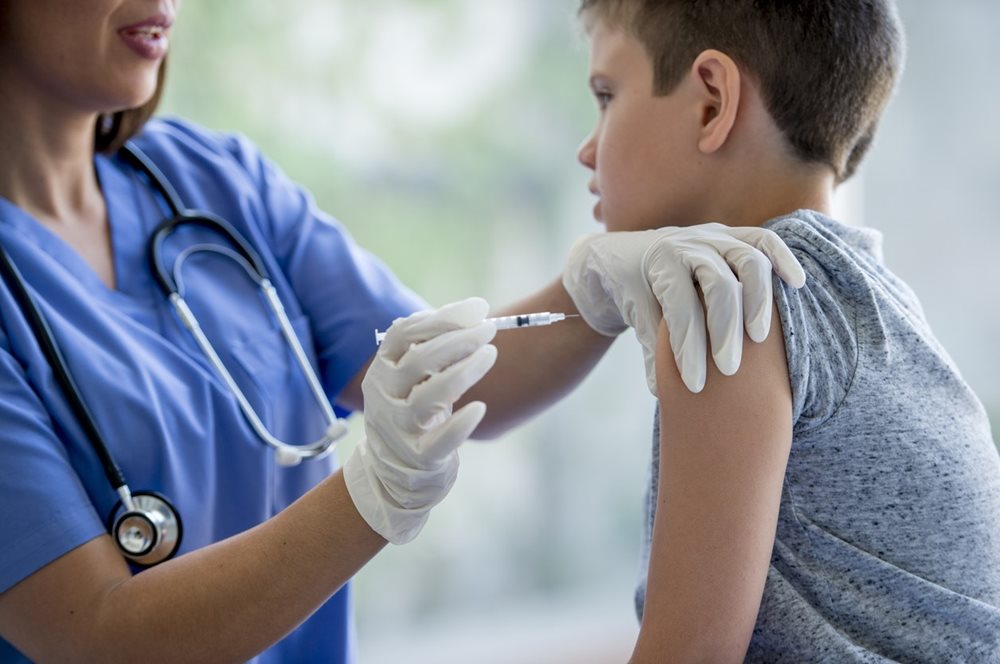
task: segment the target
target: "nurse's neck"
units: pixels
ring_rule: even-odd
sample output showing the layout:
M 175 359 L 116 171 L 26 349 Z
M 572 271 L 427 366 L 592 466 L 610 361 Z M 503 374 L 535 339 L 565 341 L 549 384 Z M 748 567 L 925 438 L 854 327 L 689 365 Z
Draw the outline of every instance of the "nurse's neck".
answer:
M 0 111 L 0 152 L 4 157 L 0 162 L 0 194 L 47 226 L 54 227 L 102 227 L 106 218 L 105 206 L 93 162 L 93 148 L 95 117 L 91 115 L 53 112 L 52 108 L 32 108 L 30 104 L 17 103 L 24 100 L 6 100 Z
M 93 147 L 96 116 L 60 114 L 49 108 L 32 108 L 27 104 L 17 104 L 17 100 L 5 99 L 14 103 L 0 105 L 0 156 L 0 194 L 29 214 L 63 240 L 92 268 L 99 279 L 109 288 L 116 288 L 112 246 L 106 206 L 94 166 Z

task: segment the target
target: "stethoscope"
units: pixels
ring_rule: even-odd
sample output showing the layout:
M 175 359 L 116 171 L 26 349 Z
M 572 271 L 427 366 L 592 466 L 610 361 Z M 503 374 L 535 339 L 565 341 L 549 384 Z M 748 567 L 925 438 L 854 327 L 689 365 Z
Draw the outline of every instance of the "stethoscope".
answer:
M 275 461 L 282 466 L 296 465 L 304 459 L 318 458 L 331 452 L 336 441 L 347 432 L 347 424 L 337 417 L 294 331 L 262 260 L 244 236 L 225 220 L 209 213 L 187 209 L 166 177 L 146 155 L 132 144 L 125 144 L 120 153 L 120 157 L 144 173 L 169 206 L 171 215 L 156 226 L 148 242 L 148 258 L 158 285 L 170 301 L 182 322 L 236 399 L 241 410 L 257 435 L 275 450 Z M 322 436 L 316 441 L 301 445 L 286 443 L 269 432 L 215 350 L 183 296 L 184 288 L 179 268 L 190 255 L 203 251 L 210 251 L 230 258 L 239 264 L 260 288 L 279 324 L 284 338 L 291 348 L 328 425 Z M 4 249 L 0 245 L 0 270 L 25 316 L 74 414 L 101 462 L 106 478 L 120 499 L 108 516 L 109 531 L 122 554 L 137 565 L 151 566 L 173 557 L 180 544 L 183 530 L 179 514 L 167 498 L 154 491 L 131 491 L 75 382 L 49 325 L 29 292 L 22 276 Z M 232 247 L 210 244 L 196 244 L 184 250 L 175 260 L 171 275 L 162 262 L 162 247 L 167 238 L 182 225 L 196 225 L 212 230 L 225 238 Z

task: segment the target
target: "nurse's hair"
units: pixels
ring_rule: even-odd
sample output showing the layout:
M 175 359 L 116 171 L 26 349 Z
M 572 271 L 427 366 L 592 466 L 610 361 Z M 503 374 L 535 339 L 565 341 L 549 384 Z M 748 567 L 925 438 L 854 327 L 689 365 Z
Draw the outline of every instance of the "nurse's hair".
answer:
M 893 0 L 581 0 L 579 12 L 589 32 L 597 20 L 622 29 L 642 44 L 654 70 L 653 93 L 666 96 L 676 88 L 701 52 L 713 48 L 729 55 L 758 85 L 766 107 L 795 155 L 805 162 L 829 165 L 840 183 L 852 175 L 873 140 L 876 126 L 902 68 L 905 47 L 903 33 Z
M 156 88 L 151 98 L 142 106 L 130 109 L 98 115 L 95 132 L 95 151 L 106 154 L 112 154 L 118 151 L 125 142 L 140 132 L 145 123 L 154 113 L 160 100 L 164 86 L 166 71 L 166 57 L 161 62 L 158 72 Z

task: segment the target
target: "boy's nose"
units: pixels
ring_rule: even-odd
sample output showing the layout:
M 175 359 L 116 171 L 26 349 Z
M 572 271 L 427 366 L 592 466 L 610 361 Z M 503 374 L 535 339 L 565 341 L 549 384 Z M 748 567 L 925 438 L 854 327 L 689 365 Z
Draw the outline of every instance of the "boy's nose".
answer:
M 587 168 L 591 170 L 595 170 L 595 166 L 596 148 L 593 134 L 590 134 L 578 148 L 577 156 L 580 163 Z

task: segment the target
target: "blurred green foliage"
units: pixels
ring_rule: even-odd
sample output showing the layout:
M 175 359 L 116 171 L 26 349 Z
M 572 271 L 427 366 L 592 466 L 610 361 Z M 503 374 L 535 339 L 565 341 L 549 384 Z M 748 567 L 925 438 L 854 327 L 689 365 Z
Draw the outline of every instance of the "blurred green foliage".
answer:
M 361 244 L 386 261 L 406 283 L 436 304 L 489 288 L 488 262 L 480 255 L 491 242 L 491 227 L 514 215 L 544 230 L 556 222 L 561 182 L 568 177 L 584 178 L 572 149 L 587 133 L 594 113 L 585 88 L 586 52 L 579 45 L 573 18 L 574 1 L 564 0 L 540 6 L 523 2 L 526 24 L 514 26 L 521 34 L 510 46 L 513 69 L 496 72 L 483 85 L 487 91 L 444 121 L 406 117 L 407 96 L 386 103 L 385 81 L 414 56 L 403 46 L 387 59 L 372 52 L 385 17 L 406 10 L 441 34 L 459 34 L 476 4 L 449 0 L 401 3 L 381 0 L 362 4 L 299 1 L 293 13 L 285 3 L 239 0 L 184 3 L 173 43 L 164 112 L 182 115 L 213 128 L 245 132 L 295 179 L 313 193 L 321 207 L 344 222 Z M 431 55 L 444 64 L 467 56 L 468 43 L 452 47 L 446 39 L 432 45 Z M 345 149 L 344 136 L 360 129 L 363 135 Z M 374 135 L 370 151 L 364 144 L 364 130 Z

